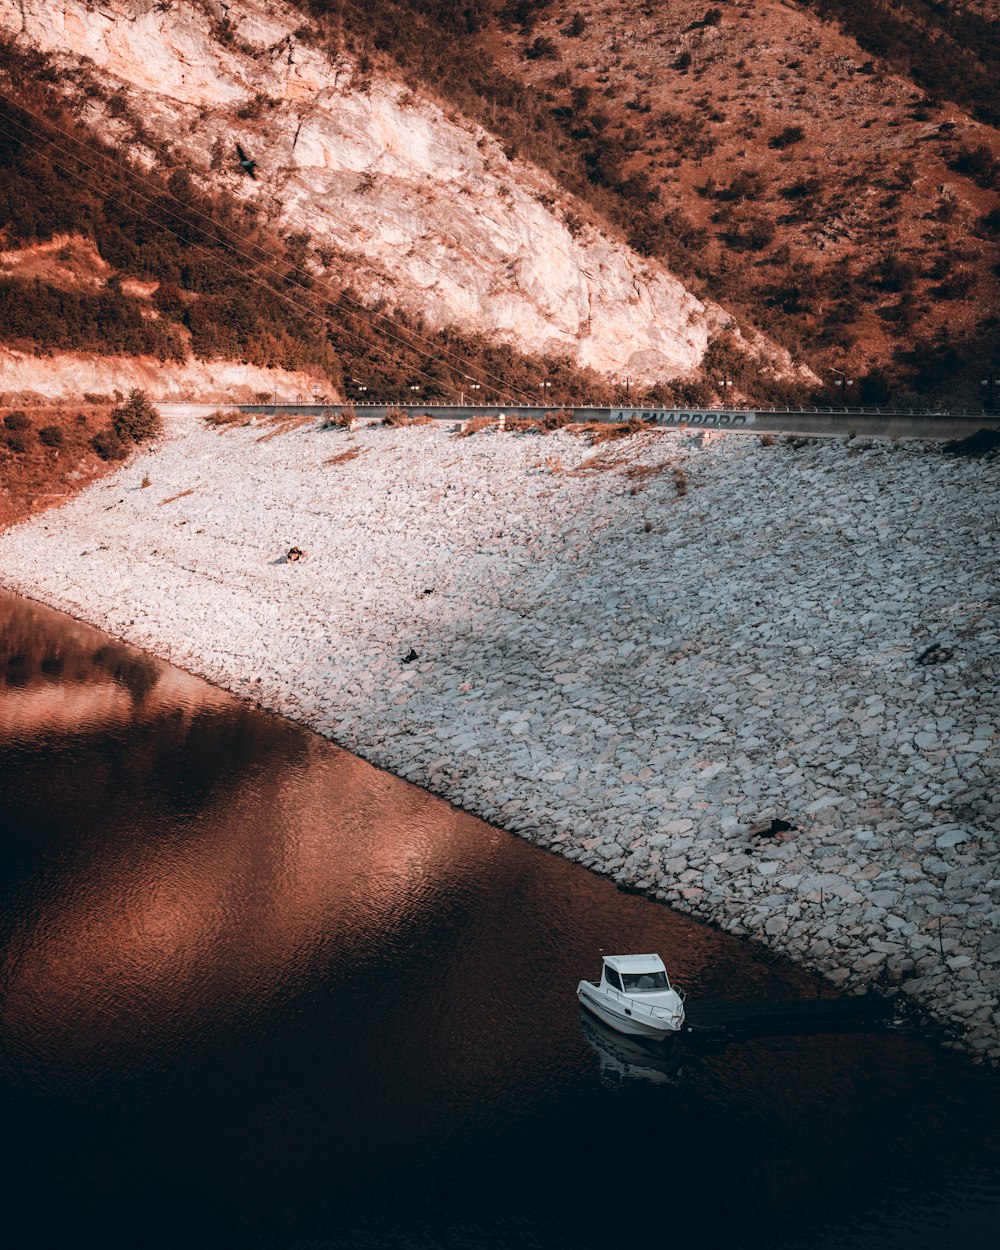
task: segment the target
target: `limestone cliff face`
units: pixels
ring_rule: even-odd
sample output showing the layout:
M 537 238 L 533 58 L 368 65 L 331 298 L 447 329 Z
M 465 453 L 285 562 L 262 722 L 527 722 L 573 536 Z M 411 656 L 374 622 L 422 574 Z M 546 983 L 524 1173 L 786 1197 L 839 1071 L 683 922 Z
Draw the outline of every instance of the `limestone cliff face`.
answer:
M 424 317 L 434 327 L 452 326 L 505 341 L 525 351 L 564 355 L 604 372 L 648 380 L 689 374 L 704 355 L 710 330 L 725 320 L 722 312 L 695 299 L 672 275 L 591 226 L 567 225 L 573 203 L 547 176 L 520 161 L 509 162 L 492 136 L 378 72 L 363 75 L 347 57 L 333 59 L 300 34 L 303 13 L 286 4 L 249 0 L 228 7 L 210 0 L 100 0 L 0 0 L 0 28 L 68 67 L 87 66 L 105 86 L 122 90 L 150 134 L 169 143 L 203 181 L 260 201 L 282 229 L 308 232 L 317 246 L 332 252 L 331 272 L 346 273 L 366 300 L 383 300 Z M 79 96 L 82 115 L 110 134 L 128 141 L 126 123 L 111 116 L 100 101 Z M 253 180 L 237 162 L 236 143 L 257 163 Z

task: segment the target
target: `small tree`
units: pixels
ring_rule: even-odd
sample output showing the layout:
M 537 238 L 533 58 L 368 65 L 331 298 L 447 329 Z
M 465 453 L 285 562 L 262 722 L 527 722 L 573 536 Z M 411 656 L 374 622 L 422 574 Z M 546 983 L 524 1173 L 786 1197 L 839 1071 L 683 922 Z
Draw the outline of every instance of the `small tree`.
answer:
M 127 447 L 112 427 L 97 432 L 90 440 L 90 444 L 93 450 L 102 460 L 109 461 L 126 459 L 127 453 Z
M 11 431 L 6 434 L 6 443 L 10 450 L 17 454 L 23 454 L 28 452 L 32 446 L 33 434 L 29 427 L 28 429 L 20 429 Z
M 64 442 L 64 431 L 60 426 L 54 425 L 47 425 L 38 430 L 38 436 L 43 445 L 55 448 L 61 447 Z
M 119 439 L 125 442 L 133 442 L 137 443 L 159 436 L 162 431 L 162 417 L 143 390 L 137 388 L 130 391 L 128 398 L 113 411 L 111 416 L 112 426 Z
M 790 125 L 768 139 L 768 147 L 777 150 L 781 150 L 801 141 L 805 138 L 805 132 L 802 126 L 796 125 Z
M 996 189 L 1000 184 L 1000 163 L 986 144 L 980 144 L 975 147 L 963 146 L 952 156 L 948 163 L 950 169 L 971 179 L 984 189 Z
M 558 59 L 559 55 L 558 48 L 552 39 L 547 36 L 537 36 L 534 41 L 525 48 L 524 54 L 527 59 Z

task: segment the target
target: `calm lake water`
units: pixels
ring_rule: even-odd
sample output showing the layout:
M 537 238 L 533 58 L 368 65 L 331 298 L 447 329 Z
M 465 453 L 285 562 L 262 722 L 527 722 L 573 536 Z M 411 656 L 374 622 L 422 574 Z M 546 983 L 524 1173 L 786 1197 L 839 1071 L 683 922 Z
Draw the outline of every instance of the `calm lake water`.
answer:
M 581 976 L 597 977 L 601 952 L 660 950 L 675 980 L 693 996 L 742 1000 L 809 997 L 828 992 L 811 975 L 613 885 L 464 814 L 318 739 L 59 615 L 0 592 L 0 970 L 0 1093 L 8 1162 L 2 1166 L 4 1226 L 14 1246 L 255 1247 L 586 1247 L 647 1246 L 959 1248 L 993 1247 L 1000 1218 L 1000 1080 L 952 1053 L 898 1032 L 773 1039 L 649 1052 L 582 1019 L 573 992 Z

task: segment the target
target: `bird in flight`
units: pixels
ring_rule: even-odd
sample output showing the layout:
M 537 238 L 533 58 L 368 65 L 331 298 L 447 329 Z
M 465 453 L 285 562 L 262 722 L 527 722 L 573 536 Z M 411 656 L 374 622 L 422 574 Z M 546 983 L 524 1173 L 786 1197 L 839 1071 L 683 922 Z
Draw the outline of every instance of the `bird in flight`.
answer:
M 255 168 L 256 162 L 248 156 L 239 143 L 236 143 L 236 149 L 240 165 L 243 169 L 252 179 L 256 179 Z

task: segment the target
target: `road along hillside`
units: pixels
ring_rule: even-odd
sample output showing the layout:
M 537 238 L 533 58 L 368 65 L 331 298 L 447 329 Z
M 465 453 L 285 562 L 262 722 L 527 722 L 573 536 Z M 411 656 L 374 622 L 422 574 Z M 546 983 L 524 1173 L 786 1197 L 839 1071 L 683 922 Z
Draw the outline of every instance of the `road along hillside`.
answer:
M 68 504 L 0 535 L 0 583 L 85 619 L 325 734 L 366 758 L 573 860 L 816 966 L 842 987 L 889 984 L 939 1019 L 976 1055 L 1000 1061 L 1000 885 L 997 692 L 1000 481 L 996 460 L 948 456 L 932 445 L 820 441 L 656 430 L 594 447 L 581 434 L 457 436 L 440 426 L 319 430 L 314 422 L 220 429 L 173 415 L 165 440 Z

